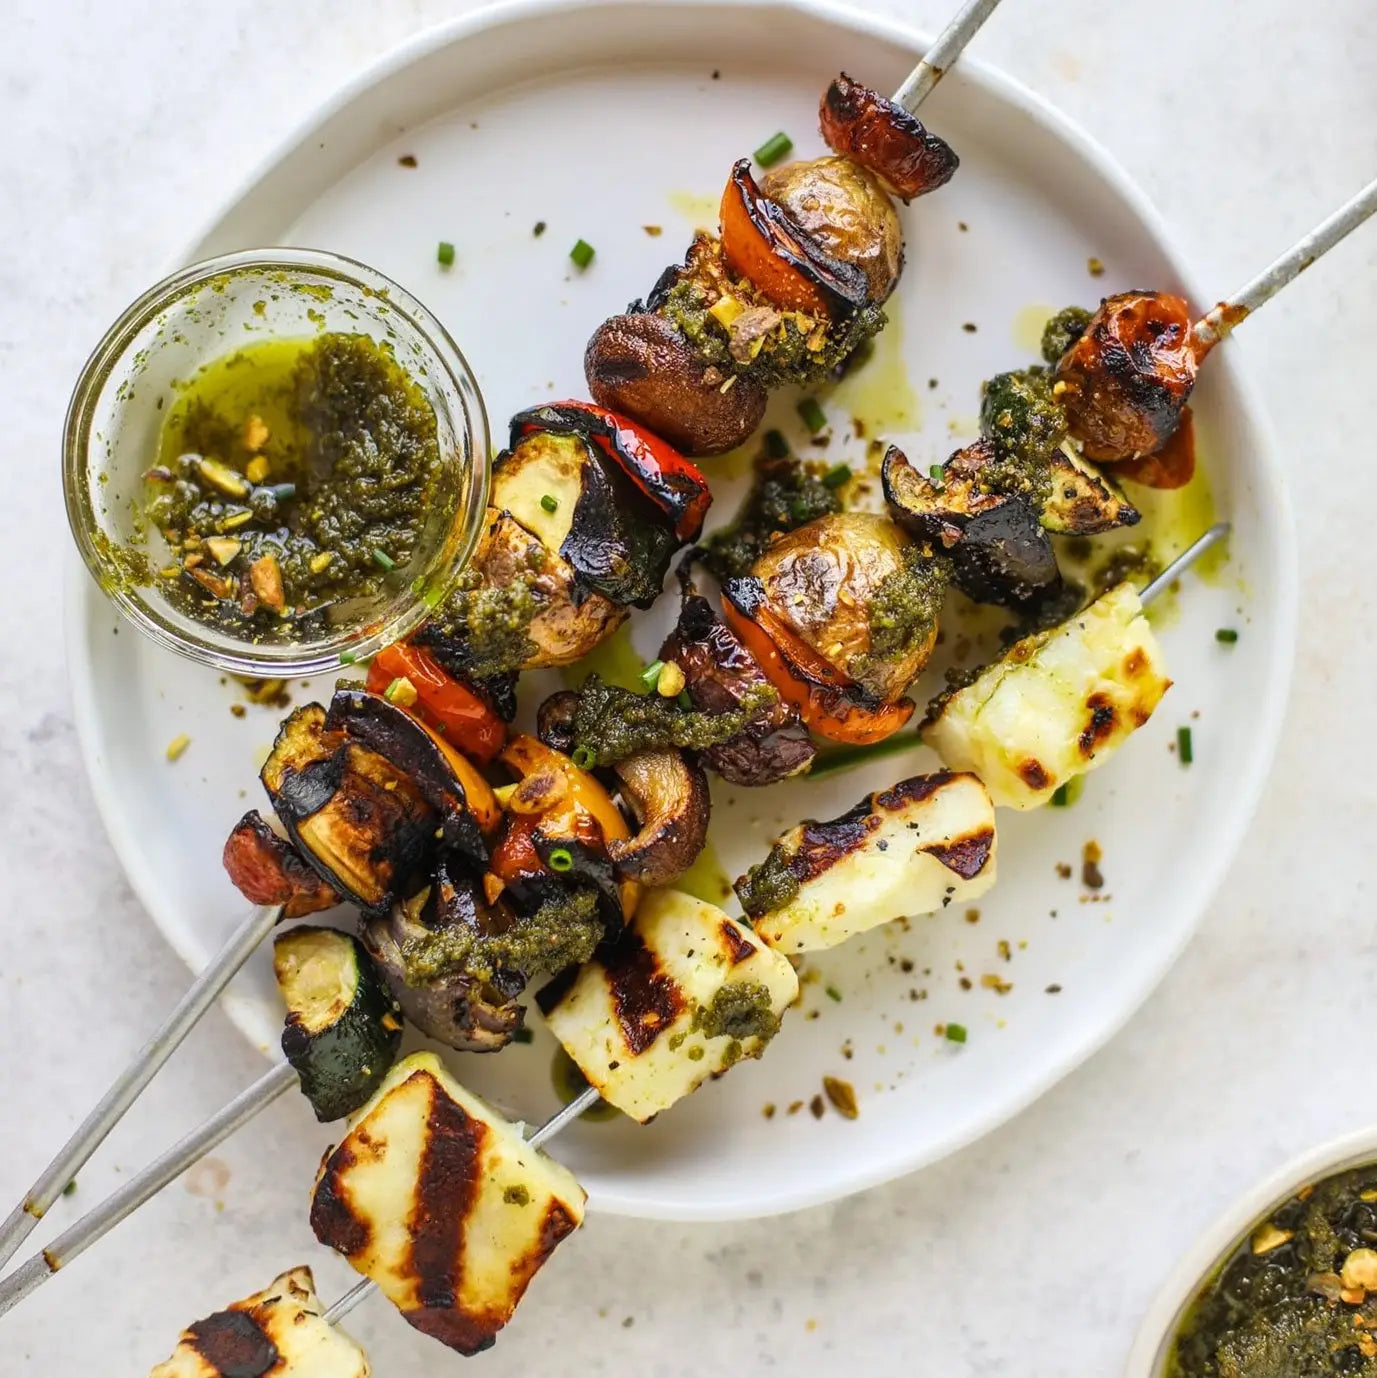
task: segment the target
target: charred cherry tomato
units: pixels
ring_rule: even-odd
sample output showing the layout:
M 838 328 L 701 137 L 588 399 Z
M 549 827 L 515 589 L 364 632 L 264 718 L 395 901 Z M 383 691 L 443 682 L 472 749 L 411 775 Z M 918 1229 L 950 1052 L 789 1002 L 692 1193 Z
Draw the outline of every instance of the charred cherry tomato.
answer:
M 912 700 L 904 699 L 870 708 L 851 697 L 851 691 L 835 670 L 792 637 L 778 645 L 766 628 L 724 599 L 723 610 L 725 620 L 784 701 L 793 705 L 806 725 L 819 736 L 841 743 L 864 745 L 886 739 L 906 724 L 916 708 Z M 814 664 L 819 668 L 818 682 L 808 678 Z M 782 627 L 776 629 L 784 636 L 789 636 Z M 780 645 L 788 646 L 787 656 Z
M 538 431 L 581 434 L 617 465 L 650 500 L 673 520 L 675 536 L 684 543 L 697 539 L 712 498 L 708 483 L 698 466 L 665 441 L 627 417 L 590 402 L 570 400 L 529 409 L 512 418 L 510 442 L 513 448 L 526 436 Z
M 821 317 L 845 317 L 866 304 L 870 288 L 864 272 L 856 266 L 830 257 L 774 202 L 763 195 L 751 174 L 749 159 L 735 164 L 722 198 L 720 211 L 722 251 L 732 270 L 749 281 L 776 306 Z
M 369 669 L 367 688 L 383 695 L 395 680 L 405 678 L 417 692 L 417 702 L 408 710 L 429 727 L 439 730 L 450 744 L 482 764 L 488 764 L 501 749 L 507 737 L 506 726 L 494 710 L 475 692 L 448 674 L 434 657 L 420 647 L 399 643 L 386 648 L 374 657 Z

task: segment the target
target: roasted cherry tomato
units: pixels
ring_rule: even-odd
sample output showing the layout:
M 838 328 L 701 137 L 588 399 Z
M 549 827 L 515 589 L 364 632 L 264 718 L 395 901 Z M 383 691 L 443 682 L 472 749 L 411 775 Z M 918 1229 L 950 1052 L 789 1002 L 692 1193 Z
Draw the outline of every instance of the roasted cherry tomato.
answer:
M 672 446 L 631 419 L 590 402 L 570 400 L 529 409 L 512 418 L 510 442 L 513 448 L 527 435 L 540 430 L 581 435 L 594 444 L 623 471 L 650 500 L 673 520 L 676 538 L 685 543 L 696 540 L 713 497 L 701 469 Z
M 416 704 L 402 705 L 427 725 L 443 734 L 444 740 L 481 764 L 488 764 L 501 749 L 507 737 L 506 726 L 498 715 L 477 693 L 448 674 L 434 657 L 420 647 L 398 643 L 386 648 L 374 657 L 369 670 L 367 686 L 370 691 L 384 695 L 395 680 L 405 679 L 416 689 Z
M 872 707 L 857 700 L 854 690 L 836 671 L 773 619 L 770 631 L 724 599 L 724 620 L 753 657 L 782 698 L 796 708 L 805 724 L 818 735 L 836 742 L 865 745 L 882 740 L 906 725 L 916 706 L 909 698 Z
M 828 256 L 776 203 L 765 197 L 751 175 L 749 159 L 737 161 L 723 194 L 720 210 L 722 249 L 728 265 L 777 306 L 821 317 L 841 318 L 864 306 L 868 298 L 869 284 L 862 269 Z

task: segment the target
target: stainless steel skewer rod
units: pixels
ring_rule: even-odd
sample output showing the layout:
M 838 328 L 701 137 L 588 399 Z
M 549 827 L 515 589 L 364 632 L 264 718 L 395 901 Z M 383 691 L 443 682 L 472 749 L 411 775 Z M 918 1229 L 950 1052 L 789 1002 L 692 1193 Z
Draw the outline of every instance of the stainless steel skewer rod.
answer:
M 930 94 L 998 4 L 1000 0 L 967 0 L 966 4 L 942 32 L 933 45 L 895 93 L 893 100 L 912 114 Z
M 0 1226 L 0 1268 L 8 1260 L 211 1005 L 282 916 L 278 908 L 258 909 L 249 915 L 193 983 L 157 1031 L 139 1051 L 31 1187 L 27 1195 Z
M 271 1070 L 149 1166 L 62 1233 L 51 1244 L 0 1281 L 0 1315 L 1 1317 L 184 1171 L 188 1167 L 298 1082 L 295 1072 L 285 1061 Z
M 599 1094 L 595 1088 L 589 1087 L 582 1093 L 528 1136 L 527 1143 L 534 1147 L 539 1147 L 559 1133 L 599 1100 Z M 335 1325 L 373 1292 L 378 1285 L 365 1277 L 328 1308 L 324 1318 L 330 1325 Z
M 1203 556 L 1205 552 L 1227 536 L 1232 528 L 1228 522 L 1219 522 L 1209 528 L 1169 564 L 1139 592 L 1139 600 L 1144 606 L 1148 605 Z
M 1219 303 L 1193 325 L 1192 335 L 1198 349 L 1203 352 L 1228 335 L 1241 321 L 1268 301 L 1286 285 L 1363 223 L 1377 211 L 1377 180 L 1374 180 L 1244 286 L 1230 299 Z

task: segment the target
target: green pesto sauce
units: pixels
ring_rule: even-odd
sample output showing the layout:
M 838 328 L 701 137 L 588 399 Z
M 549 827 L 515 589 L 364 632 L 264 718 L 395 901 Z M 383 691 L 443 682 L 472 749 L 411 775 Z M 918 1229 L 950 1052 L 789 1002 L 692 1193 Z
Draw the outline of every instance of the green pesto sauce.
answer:
M 870 648 L 866 654 L 855 659 L 847 669 L 857 682 L 864 682 L 871 667 L 907 653 L 909 649 L 926 641 L 936 626 L 950 576 L 946 562 L 917 546 L 906 548 L 903 566 L 886 576 L 876 588 L 868 609 Z
M 605 682 L 595 673 L 583 683 L 573 728 L 574 744 L 593 753 L 597 766 L 609 766 L 639 751 L 671 747 L 702 750 L 729 740 L 778 700 L 776 691 L 763 684 L 745 691 L 738 706 L 729 712 L 707 713 L 681 707 L 677 699 L 668 699 L 655 692 L 637 693 Z
M 465 927 L 455 926 L 432 931 L 406 942 L 402 954 L 407 985 L 421 985 L 457 972 L 490 981 L 498 972 L 519 972 L 528 976 L 539 971 L 556 973 L 587 960 L 603 937 L 603 926 L 597 912 L 597 896 L 592 890 L 580 889 L 560 898 L 548 900 L 531 916 L 519 916 L 504 933 L 484 933 Z
M 529 636 L 529 625 L 540 612 L 542 601 L 535 581 L 544 563 L 544 553 L 534 540 L 529 549 L 529 578 L 513 578 L 501 586 L 488 582 L 479 570 L 467 569 L 439 612 L 429 621 L 421 640 L 442 645 L 473 678 L 485 678 L 518 670 L 538 649 Z
M 528 1188 L 520 1183 L 505 1188 L 503 1194 L 504 1203 L 523 1207 L 530 1204 L 530 1193 Z
M 1342 1300 L 1344 1263 L 1356 1249 L 1377 1249 L 1377 1163 L 1336 1175 L 1284 1203 L 1245 1239 L 1200 1293 L 1179 1328 L 1167 1368 L 1168 1378 L 1326 1378 L 1330 1375 L 1377 1377 L 1377 1330 L 1369 1328 L 1377 1319 L 1377 1294 L 1367 1292 L 1363 1300 Z
M 1040 353 L 1048 367 L 1054 367 L 1069 348 L 1083 333 L 1093 314 L 1084 308 L 1069 306 L 1054 314 L 1045 325 L 1041 336 Z
M 838 493 L 824 484 L 814 467 L 792 458 L 758 462 L 752 487 L 734 521 L 707 540 L 704 563 L 719 580 L 746 576 L 774 537 L 794 530 L 812 520 L 843 510 Z
M 780 1017 L 772 1010 L 772 999 L 769 989 L 762 982 L 735 982 L 719 987 L 709 1005 L 699 1005 L 694 1012 L 691 1028 L 709 1038 L 726 1037 L 738 1042 L 753 1039 L 768 1042 L 779 1029 Z
M 751 867 L 735 884 L 736 892 L 746 914 L 754 919 L 783 908 L 795 898 L 800 888 L 799 880 L 790 867 L 788 857 L 777 843 L 763 862 Z
M 296 620 L 318 614 L 329 605 L 379 594 L 392 567 L 403 571 L 416 552 L 441 468 L 435 413 L 422 389 L 398 364 L 388 349 L 365 335 L 330 333 L 307 339 L 271 340 L 247 345 L 203 367 L 181 390 L 162 424 L 156 463 L 145 476 L 145 512 L 169 545 L 171 560 L 161 573 L 169 595 L 188 615 L 256 639 L 290 639 Z M 274 565 L 281 584 L 280 606 L 271 584 L 257 578 Z
M 983 386 L 980 420 L 982 435 L 995 445 L 996 458 L 981 469 L 979 483 L 984 491 L 1025 496 L 1039 511 L 1052 496 L 1051 460 L 1067 433 L 1065 412 L 1052 396 L 1050 377 L 1044 367 L 1035 367 L 998 374 Z
M 726 373 L 747 375 L 769 388 L 789 384 L 807 385 L 826 381 L 855 350 L 882 330 L 887 318 L 879 306 L 867 305 L 840 321 L 820 322 L 794 312 L 779 312 L 779 319 L 753 358 L 743 361 L 732 356 L 730 331 L 707 310 L 713 300 L 698 281 L 688 276 L 674 285 L 658 312 L 678 328 L 705 363 Z M 747 283 L 734 281 L 733 290 L 747 305 L 756 305 L 756 295 Z M 820 347 L 810 348 L 810 341 L 817 345 L 819 329 L 822 333 Z M 763 298 L 758 304 L 770 306 Z

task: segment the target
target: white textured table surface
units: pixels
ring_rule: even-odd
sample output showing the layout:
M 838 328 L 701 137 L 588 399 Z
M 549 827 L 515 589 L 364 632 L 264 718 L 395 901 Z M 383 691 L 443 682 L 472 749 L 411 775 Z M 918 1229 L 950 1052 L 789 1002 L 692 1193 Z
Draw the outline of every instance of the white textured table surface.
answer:
M 521 1318 L 481 1365 L 488 1372 L 684 1375 L 724 1369 L 1035 1378 L 1116 1374 L 1146 1303 L 1174 1259 L 1244 1183 L 1308 1144 L 1377 1117 L 1372 1066 L 1377 943 L 1370 889 L 1377 872 L 1374 597 L 1367 579 L 1377 495 L 1370 416 L 1377 349 L 1377 229 L 1369 227 L 1247 328 L 1245 347 L 1293 468 L 1303 560 L 1302 638 L 1292 714 L 1266 803 L 1201 933 L 1163 987 L 1113 1044 L 1017 1120 L 952 1160 L 850 1201 L 780 1220 L 692 1229 L 599 1218 L 533 1289 Z M 283 133 L 362 64 L 421 27 L 468 7 L 459 0 L 181 0 L 7 0 L 0 46 L 0 429 L 7 475 L 0 504 L 0 801 L 5 953 L 0 963 L 0 1209 L 7 1209 L 187 980 L 124 883 L 87 794 L 64 687 L 59 578 L 66 545 L 57 463 L 61 416 L 75 372 L 100 331 Z M 1156 198 L 1205 280 L 1231 287 L 1377 170 L 1377 11 L 1365 0 L 1161 0 L 1152 8 L 1087 0 L 1009 0 L 977 48 L 1085 124 Z M 0 1375 L 137 1375 L 166 1354 L 182 1323 L 262 1283 L 269 1263 L 309 1257 L 328 1296 L 348 1279 L 308 1238 L 300 1183 L 277 1171 L 275 1146 L 306 1132 L 298 1104 L 284 1101 L 0 1325 Z M 209 1017 L 53 1215 L 68 1219 L 261 1072 L 263 1063 L 218 1014 Z M 351 1325 L 391 1378 L 459 1368 L 377 1305 Z M 941 0 L 871 4 L 933 30 L 948 14 Z

